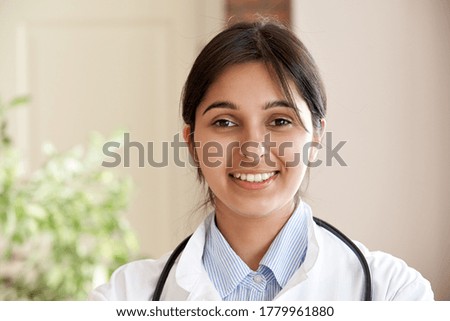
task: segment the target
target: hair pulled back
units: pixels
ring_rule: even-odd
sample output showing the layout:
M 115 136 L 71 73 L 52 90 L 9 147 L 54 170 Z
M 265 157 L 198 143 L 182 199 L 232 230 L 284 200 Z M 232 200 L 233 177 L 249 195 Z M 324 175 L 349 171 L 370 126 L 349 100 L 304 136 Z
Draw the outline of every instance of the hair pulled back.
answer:
M 320 129 L 320 120 L 326 116 L 326 95 L 318 69 L 311 55 L 301 41 L 296 37 L 294 33 L 278 22 L 266 19 L 262 19 L 252 22 L 241 22 L 228 27 L 213 38 L 200 53 L 195 61 L 185 84 L 182 99 L 182 116 L 185 124 L 190 126 L 192 135 L 195 131 L 195 117 L 196 111 L 210 86 L 226 68 L 232 65 L 253 61 L 260 61 L 264 62 L 279 84 L 289 103 L 296 106 L 288 83 L 291 82 L 307 104 L 312 116 L 313 128 Z

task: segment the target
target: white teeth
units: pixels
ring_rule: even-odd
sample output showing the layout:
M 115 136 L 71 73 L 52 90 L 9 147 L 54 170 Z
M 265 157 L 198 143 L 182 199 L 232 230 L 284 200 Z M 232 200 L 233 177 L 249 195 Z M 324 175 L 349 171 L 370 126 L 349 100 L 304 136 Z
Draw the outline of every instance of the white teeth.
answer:
M 269 173 L 248 174 L 238 173 L 233 174 L 234 177 L 244 181 L 253 182 L 261 182 L 266 180 L 275 175 L 275 172 L 271 172 Z

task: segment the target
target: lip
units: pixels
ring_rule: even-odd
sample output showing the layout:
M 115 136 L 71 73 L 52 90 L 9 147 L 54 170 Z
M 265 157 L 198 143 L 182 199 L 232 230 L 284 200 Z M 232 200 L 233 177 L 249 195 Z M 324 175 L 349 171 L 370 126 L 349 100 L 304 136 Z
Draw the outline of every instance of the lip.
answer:
M 240 187 L 247 190 L 260 190 L 266 188 L 278 177 L 279 173 L 279 171 L 274 171 L 275 173 L 273 176 L 264 181 L 260 182 L 252 182 L 244 181 L 234 177 L 230 172 L 229 176 L 232 181 Z M 269 171 L 260 171 L 256 172 L 244 172 L 247 174 L 251 174 L 266 173 Z

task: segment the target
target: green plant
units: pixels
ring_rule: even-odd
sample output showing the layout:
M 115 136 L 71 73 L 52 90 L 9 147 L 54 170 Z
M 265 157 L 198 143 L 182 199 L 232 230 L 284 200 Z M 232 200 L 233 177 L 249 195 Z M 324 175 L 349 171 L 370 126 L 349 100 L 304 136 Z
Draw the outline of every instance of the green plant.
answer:
M 27 175 L 23 172 L 19 155 L 7 133 L 6 111 L 27 101 L 25 97 L 15 99 L 8 104 L 0 104 L 0 300 L 72 300 L 85 299 L 92 286 L 93 274 L 102 269 L 107 276 L 117 267 L 133 258 L 137 251 L 137 241 L 127 222 L 122 215 L 129 202 L 132 183 L 130 179 L 121 177 L 111 171 L 101 167 L 103 138 L 99 135 L 93 135 L 87 149 L 78 146 L 66 152 L 59 153 L 50 145 L 44 146 L 47 160 L 41 168 Z

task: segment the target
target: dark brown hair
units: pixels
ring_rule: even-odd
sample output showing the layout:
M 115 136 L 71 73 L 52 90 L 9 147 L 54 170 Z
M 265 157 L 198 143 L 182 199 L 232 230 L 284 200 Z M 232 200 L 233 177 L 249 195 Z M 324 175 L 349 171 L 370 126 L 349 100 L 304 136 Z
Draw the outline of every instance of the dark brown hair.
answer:
M 191 131 L 195 131 L 195 112 L 210 86 L 226 67 L 251 61 L 261 61 L 267 64 L 270 70 L 274 72 L 279 83 L 290 103 L 294 104 L 288 84 L 291 80 L 311 111 L 314 128 L 320 128 L 320 120 L 326 116 L 326 94 L 317 67 L 311 55 L 301 41 L 289 30 L 279 23 L 272 20 L 262 19 L 254 22 L 243 22 L 232 25 L 214 37 L 203 49 L 195 61 L 185 84 L 182 99 L 182 114 L 184 122 L 191 127 Z
M 326 114 L 326 95 L 318 69 L 311 55 L 303 44 L 292 31 L 276 21 L 263 18 L 253 22 L 240 22 L 228 27 L 213 38 L 202 50 L 195 61 L 185 84 L 182 99 L 182 114 L 185 124 L 190 126 L 191 134 L 194 140 L 196 111 L 210 86 L 227 67 L 247 62 L 258 61 L 264 62 L 279 84 L 289 103 L 295 106 L 289 83 L 290 81 L 305 101 L 311 113 L 314 130 L 321 131 L 321 120 Z M 203 177 L 199 168 L 198 177 L 203 183 Z M 210 200 L 212 201 L 212 194 L 209 189 Z M 298 120 L 301 119 L 297 111 Z

